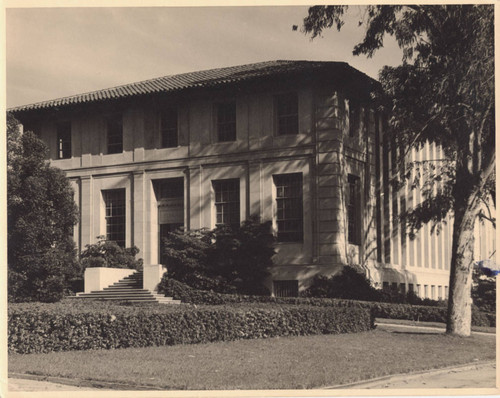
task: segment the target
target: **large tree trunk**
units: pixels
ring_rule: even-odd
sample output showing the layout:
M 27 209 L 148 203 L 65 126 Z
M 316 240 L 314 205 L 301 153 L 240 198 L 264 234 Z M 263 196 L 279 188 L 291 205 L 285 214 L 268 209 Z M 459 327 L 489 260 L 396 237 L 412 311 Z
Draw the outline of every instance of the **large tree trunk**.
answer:
M 468 203 L 461 206 L 455 206 L 453 231 L 452 254 L 450 270 L 450 288 L 448 304 L 447 333 L 462 336 L 470 336 L 471 332 L 471 307 L 472 303 L 471 294 L 473 262 L 474 230 L 474 225 L 476 217 L 476 212 L 472 203 Z

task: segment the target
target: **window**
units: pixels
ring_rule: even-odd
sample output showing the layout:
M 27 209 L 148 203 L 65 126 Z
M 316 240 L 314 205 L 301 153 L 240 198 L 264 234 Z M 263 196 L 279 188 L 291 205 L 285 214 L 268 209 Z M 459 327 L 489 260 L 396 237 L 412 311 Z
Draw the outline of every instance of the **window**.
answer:
M 238 228 L 240 224 L 240 183 L 239 179 L 229 179 L 225 180 L 221 180 L 213 181 L 213 185 L 215 196 L 216 225 L 228 225 L 234 228 Z
M 274 180 L 276 191 L 276 205 L 277 239 L 281 242 L 299 242 L 303 240 L 303 205 L 302 182 L 302 173 L 295 173 L 293 174 L 274 175 Z
M 107 119 L 107 153 L 110 154 L 119 153 L 123 152 L 123 129 L 122 114 L 118 115 L 113 115 Z
M 356 176 L 349 174 L 348 177 L 348 189 L 349 187 L 348 196 L 347 210 L 348 220 L 348 242 L 356 245 L 360 245 L 361 241 L 360 214 L 360 178 Z
M 274 295 L 277 297 L 298 297 L 298 280 L 281 280 L 279 281 L 273 281 Z
M 439 285 L 438 288 L 438 298 L 439 300 L 443 299 L 442 292 L 442 286 Z
M 448 286 L 445 286 L 444 289 L 445 299 L 448 299 L 448 293 L 449 295 L 448 290 Z
M 293 135 L 298 134 L 298 98 L 297 93 L 287 93 L 276 96 L 275 99 L 277 131 L 277 135 Z
M 399 286 L 399 292 L 404 295 L 406 294 L 406 287 L 405 283 L 400 283 Z
M 385 281 L 383 283 L 383 290 L 389 290 L 390 288 L 389 282 Z
M 65 122 L 57 124 L 57 159 L 64 159 L 71 158 L 71 122 Z
M 236 104 L 233 100 L 233 102 L 229 102 L 221 103 L 217 104 L 217 138 L 218 142 L 227 142 L 236 140 Z
M 126 210 L 125 189 L 118 189 L 114 190 L 109 190 L 103 191 L 103 197 L 105 204 L 106 234 L 106 239 L 115 242 L 122 247 L 125 247 Z
M 408 291 L 411 293 L 415 293 L 414 286 L 414 284 L 410 283 L 408 285 Z
M 436 299 L 435 285 L 431 285 L 431 299 L 434 300 Z
M 421 286 L 422 285 L 418 284 L 416 286 L 416 292 L 417 296 L 421 297 Z
M 162 148 L 170 148 L 178 146 L 178 117 L 177 108 L 168 108 L 161 111 L 160 116 L 160 123 L 161 145 Z
M 360 124 L 360 104 L 353 100 L 349 100 L 349 136 L 351 137 L 355 137 L 359 134 Z
M 429 298 L 428 291 L 428 285 L 424 285 L 424 298 Z

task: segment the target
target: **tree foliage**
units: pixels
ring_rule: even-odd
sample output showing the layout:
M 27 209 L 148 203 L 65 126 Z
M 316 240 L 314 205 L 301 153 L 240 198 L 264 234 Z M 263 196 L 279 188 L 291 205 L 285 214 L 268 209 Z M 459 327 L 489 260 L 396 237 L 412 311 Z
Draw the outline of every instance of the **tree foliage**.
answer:
M 73 227 L 77 219 L 77 210 L 73 200 L 73 192 L 63 172 L 50 166 L 46 160 L 47 149 L 44 143 L 31 132 L 19 133 L 18 122 L 9 114 L 7 121 L 7 142 L 8 164 L 7 187 L 8 219 L 8 292 L 10 301 L 56 301 L 60 299 L 69 285 L 71 279 L 77 277 L 80 272 L 76 258 L 75 246 L 72 237 Z
M 144 263 L 142 259 L 136 259 L 135 256 L 139 253 L 139 249 L 135 246 L 128 248 L 123 248 L 113 241 L 106 240 L 105 236 L 99 236 L 97 242 L 93 244 L 87 244 L 85 249 L 80 255 L 80 263 L 83 270 L 87 268 L 94 267 L 125 268 L 141 270 Z
M 274 248 L 275 239 L 271 232 L 270 222 L 260 223 L 257 217 L 252 217 L 244 222 L 237 230 L 227 226 L 219 226 L 212 230 L 205 229 L 185 232 L 177 231 L 169 234 L 165 241 L 164 254 L 168 271 L 168 276 L 185 283 L 194 288 L 225 293 L 258 294 L 270 294 L 262 285 L 264 280 L 269 274 L 268 270 L 272 263 L 272 257 L 275 253 Z
M 384 90 L 379 99 L 380 108 L 388 117 L 386 129 L 393 150 L 399 153 L 401 182 L 410 184 L 411 188 L 420 190 L 424 201 L 405 212 L 403 220 L 412 234 L 429 221 L 436 229 L 450 214 L 454 216 L 448 328 L 449 332 L 466 335 L 470 334 L 470 292 L 473 263 L 473 227 L 477 218 L 486 218 L 495 223 L 494 211 L 490 206 L 495 204 L 494 40 L 494 24 L 493 5 L 418 5 L 378 6 L 365 6 L 364 19 L 359 23 L 367 28 L 363 39 L 353 50 L 354 55 L 365 54 L 370 57 L 383 45 L 385 35 L 393 36 L 403 51 L 402 65 L 395 67 L 384 67 L 380 74 L 380 81 Z M 341 30 L 348 6 L 318 6 L 309 8 L 309 14 L 304 21 L 304 31 L 315 37 L 321 34 L 322 30 L 334 26 Z M 407 154 L 411 148 L 421 149 L 426 143 L 434 143 L 443 150 L 443 158 L 409 163 Z

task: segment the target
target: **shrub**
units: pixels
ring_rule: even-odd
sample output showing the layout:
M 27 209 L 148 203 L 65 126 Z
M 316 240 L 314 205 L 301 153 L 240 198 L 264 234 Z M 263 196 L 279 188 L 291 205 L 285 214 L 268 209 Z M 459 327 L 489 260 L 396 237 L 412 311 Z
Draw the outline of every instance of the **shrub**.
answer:
M 377 290 L 371 286 L 370 282 L 363 273 L 351 266 L 345 266 L 340 273 L 331 277 L 327 277 L 319 275 L 314 278 L 312 285 L 301 295 L 305 297 L 341 298 L 346 299 L 366 300 L 370 301 L 379 299 L 379 295 Z
M 163 254 L 168 265 L 169 275 L 173 278 L 183 282 L 194 288 L 204 290 L 211 290 L 222 293 L 263 294 L 269 294 L 268 290 L 263 286 L 263 281 L 269 274 L 268 268 L 272 265 L 272 257 L 275 253 L 273 246 L 275 239 L 271 232 L 271 222 L 260 223 L 258 217 L 252 216 L 238 228 L 234 229 L 228 226 L 222 225 L 211 231 L 205 229 L 185 232 L 179 231 L 170 233 L 164 242 L 165 249 Z
M 339 307 L 328 307 L 259 305 L 206 307 L 195 308 L 191 306 L 150 306 L 128 307 L 87 302 L 83 305 L 70 306 L 58 304 L 48 305 L 17 304 L 9 307 L 9 334 L 8 345 L 10 353 L 26 353 L 94 349 L 104 349 L 200 343 L 281 336 L 348 333 L 366 331 L 372 327 L 373 321 L 369 310 L 359 308 Z
M 371 311 L 374 317 L 431 322 L 446 322 L 447 308 L 443 306 L 422 306 L 406 304 L 374 302 L 328 298 L 300 297 L 296 298 L 290 297 L 278 297 L 224 294 L 193 289 L 182 283 L 164 275 L 159 287 L 159 291 L 167 296 L 171 296 L 185 303 L 198 304 L 225 305 L 239 303 L 267 303 L 296 305 L 323 306 L 327 307 L 332 306 L 354 307 L 367 309 Z M 472 325 L 477 326 L 495 326 L 496 319 L 495 314 L 486 314 L 479 311 L 477 307 L 472 306 Z
M 104 236 L 98 236 L 97 239 L 98 239 L 97 243 L 91 244 L 87 244 L 85 249 L 80 256 L 80 261 L 83 271 L 87 268 L 94 267 L 126 268 L 141 270 L 143 263 L 142 259 L 136 259 L 135 256 L 139 253 L 139 249 L 134 246 L 130 248 L 123 248 L 113 241 L 106 240 Z

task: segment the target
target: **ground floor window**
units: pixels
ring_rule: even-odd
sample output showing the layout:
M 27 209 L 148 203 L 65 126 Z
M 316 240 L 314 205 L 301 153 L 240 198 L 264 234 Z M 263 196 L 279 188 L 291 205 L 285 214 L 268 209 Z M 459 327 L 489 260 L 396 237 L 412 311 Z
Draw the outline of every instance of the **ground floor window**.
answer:
M 298 297 L 298 280 L 280 280 L 278 281 L 273 281 L 273 285 L 274 295 L 277 297 Z
M 281 242 L 299 242 L 303 240 L 303 204 L 302 181 L 302 173 L 289 174 L 275 175 L 274 180 L 276 191 L 276 209 L 277 239 Z
M 106 190 L 102 192 L 105 205 L 106 235 L 106 239 L 115 242 L 122 247 L 125 247 L 126 227 L 126 210 L 125 189 L 116 189 L 112 190 Z
M 215 207 L 216 225 L 228 225 L 234 228 L 238 228 L 240 224 L 240 183 L 239 179 L 227 179 L 225 180 L 217 180 L 213 181 L 213 186 L 215 197 Z

